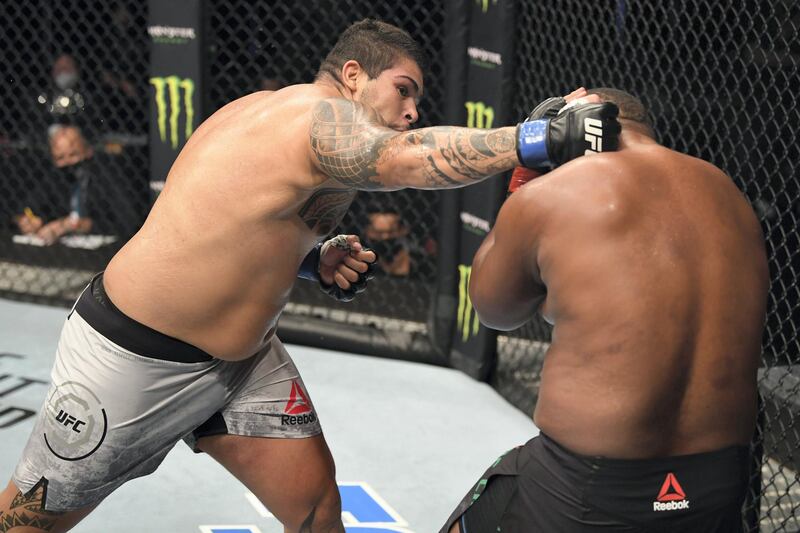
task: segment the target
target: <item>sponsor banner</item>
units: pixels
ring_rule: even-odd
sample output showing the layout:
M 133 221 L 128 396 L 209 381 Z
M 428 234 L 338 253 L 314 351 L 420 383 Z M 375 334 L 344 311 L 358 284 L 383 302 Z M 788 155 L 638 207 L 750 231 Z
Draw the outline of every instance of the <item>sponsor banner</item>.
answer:
M 476 0 L 470 5 L 467 42 L 463 50 L 466 63 L 466 87 L 461 124 L 473 128 L 489 129 L 510 125 L 516 122 L 516 118 L 508 115 L 512 107 L 511 94 L 513 79 L 511 62 L 515 22 L 514 17 L 515 0 Z M 487 378 L 495 352 L 496 332 L 487 329 L 481 325 L 471 303 L 468 291 L 472 259 L 489 231 L 504 197 L 507 181 L 506 176 L 500 175 L 460 190 L 460 224 L 457 272 L 457 297 L 456 321 L 451 344 L 451 364 L 478 379 Z
M 502 66 L 502 58 L 501 54 L 482 49 L 482 48 L 471 46 L 466 50 L 470 59 L 470 63 L 475 66 L 489 69 L 493 69 L 498 66 Z
M 150 0 L 148 27 L 148 33 L 152 41 L 149 86 L 149 106 L 150 188 L 154 199 L 161 190 L 170 168 L 181 149 L 202 120 L 202 70 L 201 66 L 202 38 L 201 32 L 202 0 L 182 0 L 178 2 L 161 2 L 157 0 Z

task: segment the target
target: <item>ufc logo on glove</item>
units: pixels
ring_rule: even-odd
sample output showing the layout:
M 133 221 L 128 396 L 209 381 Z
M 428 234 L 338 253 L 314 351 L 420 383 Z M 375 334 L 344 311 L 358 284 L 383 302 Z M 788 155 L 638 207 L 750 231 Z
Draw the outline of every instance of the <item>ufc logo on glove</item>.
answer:
M 602 144 L 603 136 L 602 121 L 595 118 L 586 117 L 584 120 L 585 140 L 590 143 L 591 147 L 586 149 L 584 155 L 588 155 L 603 151 Z

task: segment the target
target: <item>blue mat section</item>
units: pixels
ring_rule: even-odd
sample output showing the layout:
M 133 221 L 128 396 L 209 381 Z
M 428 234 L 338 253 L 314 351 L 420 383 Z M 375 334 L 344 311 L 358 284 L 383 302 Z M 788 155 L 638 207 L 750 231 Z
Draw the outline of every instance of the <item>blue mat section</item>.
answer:
M 476 382 L 459 372 L 432 366 L 290 345 L 286 347 L 298 366 L 317 409 L 336 464 L 343 501 L 343 516 L 349 533 L 437 532 L 457 503 L 498 455 L 539 433 L 530 419 L 506 402 L 488 385 Z M 78 533 L 224 533 L 280 533 L 284 529 L 231 475 L 207 456 L 193 453 L 180 442 L 153 475 L 129 482 L 103 502 L 98 509 L 73 530 Z M 32 418 L 44 399 L 59 332 L 69 310 L 0 300 L 0 477 L 9 478 L 32 427 Z

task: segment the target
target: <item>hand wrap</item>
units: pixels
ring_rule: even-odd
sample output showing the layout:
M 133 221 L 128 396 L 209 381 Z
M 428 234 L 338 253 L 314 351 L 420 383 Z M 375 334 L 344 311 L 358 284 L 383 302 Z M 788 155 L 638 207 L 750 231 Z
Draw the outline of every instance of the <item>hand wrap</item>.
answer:
M 319 277 L 318 269 L 319 259 L 324 253 L 328 246 L 333 246 L 349 253 L 351 248 L 345 235 L 339 235 L 316 246 L 314 250 L 307 256 L 303 263 L 304 265 L 316 249 L 316 266 L 317 279 L 321 290 L 338 301 L 344 302 L 348 302 L 354 299 L 357 294 L 363 292 L 366 288 L 367 282 L 375 277 L 375 266 L 378 260 L 378 256 L 376 255 L 375 261 L 367 263 L 367 270 L 362 273 L 358 272 L 358 279 L 354 282 L 350 282 L 350 287 L 347 289 L 342 289 L 335 281 L 329 285 L 324 283 Z M 362 251 L 373 251 L 365 247 Z

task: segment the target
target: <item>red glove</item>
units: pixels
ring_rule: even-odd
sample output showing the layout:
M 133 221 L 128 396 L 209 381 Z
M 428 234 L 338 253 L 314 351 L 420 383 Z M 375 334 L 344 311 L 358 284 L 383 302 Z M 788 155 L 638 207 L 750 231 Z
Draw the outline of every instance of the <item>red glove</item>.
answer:
M 512 194 L 524 184 L 542 175 L 541 173 L 535 170 L 520 166 L 514 168 L 508 188 L 508 195 Z

